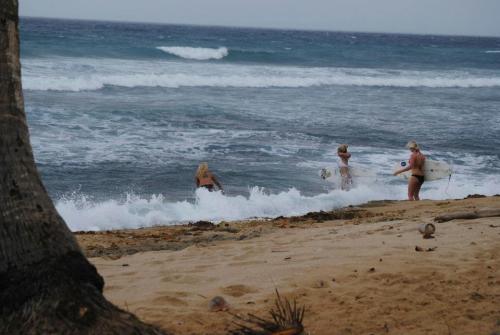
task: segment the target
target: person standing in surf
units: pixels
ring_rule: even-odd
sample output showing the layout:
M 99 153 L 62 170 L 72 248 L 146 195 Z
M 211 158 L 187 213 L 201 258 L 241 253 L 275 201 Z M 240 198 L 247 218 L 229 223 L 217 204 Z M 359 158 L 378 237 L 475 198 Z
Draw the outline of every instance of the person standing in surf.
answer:
M 213 173 L 209 171 L 207 162 L 204 162 L 199 165 L 195 176 L 195 180 L 197 188 L 201 188 L 202 187 L 207 189 L 211 192 L 215 190 L 215 185 L 221 191 L 223 192 L 223 188 L 217 178 Z
M 351 155 L 348 151 L 348 145 L 346 144 L 342 144 L 338 147 L 337 151 L 338 157 L 339 155 L 339 160 L 338 164 L 341 177 L 341 189 L 344 190 L 348 191 L 350 188 L 351 183 L 352 185 L 352 178 L 350 174 L 349 169 L 348 162 L 351 156 Z
M 415 141 L 409 141 L 406 147 L 411 151 L 411 154 L 408 166 L 402 169 L 398 170 L 394 173 L 395 176 L 401 173 L 411 170 L 411 175 L 408 181 L 408 199 L 411 201 L 416 201 L 420 200 L 419 194 L 421 187 L 425 180 L 424 173 L 424 168 L 426 157 L 422 154 L 418 145 Z

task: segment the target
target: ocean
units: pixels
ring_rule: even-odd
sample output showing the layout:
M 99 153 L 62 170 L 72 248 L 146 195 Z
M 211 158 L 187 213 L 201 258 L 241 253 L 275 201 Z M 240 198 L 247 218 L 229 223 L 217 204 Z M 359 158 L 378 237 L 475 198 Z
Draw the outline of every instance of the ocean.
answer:
M 408 158 L 409 153 L 404 147 L 409 140 L 416 140 L 428 158 L 448 162 L 455 171 L 450 178 L 424 183 L 421 196 L 428 199 L 461 198 L 474 193 L 492 195 L 500 192 L 500 38 L 255 29 L 21 18 L 21 59 L 25 103 L 35 158 L 45 184 L 57 208 L 72 230 L 97 230 L 167 225 L 199 220 L 217 221 L 294 215 L 358 204 L 373 200 L 406 198 L 406 181 L 392 175 L 394 163 Z M 336 167 L 336 147 L 347 142 L 352 155 L 351 164 L 370 170 L 374 176 L 356 179 L 353 190 L 340 191 L 338 183 L 326 182 L 319 177 L 321 167 Z M 199 162 L 206 162 L 225 187 L 226 194 L 195 190 L 194 175 Z

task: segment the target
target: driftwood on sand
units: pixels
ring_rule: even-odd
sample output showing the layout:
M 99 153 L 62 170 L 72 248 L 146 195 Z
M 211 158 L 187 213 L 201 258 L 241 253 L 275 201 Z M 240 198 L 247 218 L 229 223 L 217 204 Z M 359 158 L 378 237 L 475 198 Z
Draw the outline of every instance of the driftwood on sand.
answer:
M 475 219 L 489 217 L 500 217 L 500 209 L 486 209 L 484 210 L 480 210 L 465 212 L 459 212 L 446 214 L 435 217 L 435 222 L 444 222 L 457 219 Z

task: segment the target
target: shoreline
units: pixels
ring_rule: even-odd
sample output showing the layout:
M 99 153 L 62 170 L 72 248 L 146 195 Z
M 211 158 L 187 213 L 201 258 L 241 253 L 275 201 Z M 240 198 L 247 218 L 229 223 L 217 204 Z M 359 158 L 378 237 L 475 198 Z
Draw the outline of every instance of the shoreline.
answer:
M 275 298 L 275 288 L 284 296 L 306 306 L 304 321 L 307 333 L 312 335 L 361 334 L 490 334 L 500 330 L 500 290 L 500 217 L 494 217 L 436 223 L 433 218 L 443 214 L 484 209 L 500 210 L 500 197 L 492 196 L 440 201 L 426 200 L 418 202 L 401 201 L 375 202 L 331 212 L 311 213 L 301 217 L 226 223 L 214 226 L 207 223 L 188 226 L 160 227 L 121 231 L 77 234 L 80 245 L 106 281 L 104 295 L 117 305 L 134 313 L 144 320 L 178 334 L 193 334 L 222 335 L 234 328 L 234 315 L 254 314 L 266 318 Z M 208 306 L 210 299 L 221 295 L 229 304 L 229 311 L 211 312 Z M 437 231 L 432 239 L 423 239 L 417 228 L 422 223 L 435 223 Z
M 166 250 L 181 250 L 195 244 L 227 240 L 242 240 L 260 236 L 265 227 L 268 233 L 272 228 L 304 223 L 309 224 L 335 220 L 352 220 L 365 218 L 371 216 L 380 216 L 382 220 L 387 217 L 379 211 L 372 213 L 368 208 L 384 207 L 396 203 L 410 203 L 406 200 L 376 200 L 355 206 L 351 205 L 328 211 L 310 212 L 303 215 L 286 217 L 282 216 L 271 218 L 255 218 L 242 220 L 213 222 L 204 220 L 170 225 L 96 231 L 77 231 L 73 232 L 82 246 L 87 257 L 106 257 L 117 258 L 139 252 Z M 472 194 L 462 199 L 430 200 L 421 200 L 422 203 L 435 202 L 433 203 L 454 202 L 471 199 L 500 198 L 500 194 L 489 196 L 478 194 Z M 256 231 L 250 227 L 258 227 L 260 231 Z

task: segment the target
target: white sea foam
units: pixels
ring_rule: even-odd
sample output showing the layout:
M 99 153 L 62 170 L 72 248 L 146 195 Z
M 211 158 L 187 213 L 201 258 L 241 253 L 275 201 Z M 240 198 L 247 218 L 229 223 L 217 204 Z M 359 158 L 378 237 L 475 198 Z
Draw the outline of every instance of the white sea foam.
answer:
M 57 208 L 72 230 L 96 230 L 126 228 L 133 228 L 157 225 L 166 225 L 191 221 L 204 220 L 218 221 L 225 220 L 238 220 L 255 217 L 268 217 L 300 215 L 311 211 L 328 210 L 336 207 L 368 201 L 373 198 L 373 194 L 364 187 L 351 192 L 334 191 L 310 197 L 305 196 L 295 189 L 275 194 L 266 193 L 262 188 L 255 187 L 250 189 L 248 195 L 227 196 L 217 192 L 211 193 L 206 190 L 202 189 L 196 191 L 196 200 L 192 202 L 187 201 L 169 202 L 161 195 L 146 199 L 131 195 L 124 201 L 111 200 L 97 203 L 91 201 L 83 195 L 72 199 L 64 199 L 57 202 Z M 380 194 L 378 199 L 387 197 L 391 194 Z
M 212 48 L 190 47 L 183 47 L 177 46 L 171 47 L 161 46 L 156 48 L 165 52 L 182 58 L 194 60 L 222 59 L 228 55 L 228 50 L 226 47 Z
M 484 52 L 486 53 L 500 53 L 500 50 L 488 50 L 486 51 Z
M 39 78 L 26 80 L 25 89 L 38 90 L 75 91 L 102 89 L 106 86 L 135 87 L 163 87 L 168 88 L 191 87 L 213 87 L 268 88 L 272 87 L 295 88 L 329 85 L 358 86 L 378 86 L 407 87 L 460 88 L 491 87 L 500 86 L 500 78 L 445 78 L 441 77 L 433 78 L 377 78 L 352 76 L 341 74 L 329 77 L 318 77 L 314 78 L 286 76 L 240 76 L 236 75 L 218 76 L 208 76 L 179 74 L 141 75 L 132 75 L 91 76 L 84 78 L 72 78 L 64 77 L 45 79 Z
M 256 217 L 268 217 L 300 215 L 311 211 L 328 210 L 349 205 L 361 204 L 371 200 L 392 199 L 404 199 L 406 195 L 406 181 L 391 175 L 394 162 L 408 157 L 407 150 L 382 149 L 374 150 L 370 147 L 352 147 L 353 157 L 350 163 L 373 171 L 374 176 L 355 180 L 355 186 L 349 193 L 338 190 L 338 183 L 324 182 L 325 192 L 312 196 L 303 195 L 296 189 L 271 194 L 261 187 L 253 187 L 244 195 L 233 195 L 228 187 L 229 196 L 218 193 L 210 193 L 203 189 L 196 191 L 195 200 L 173 201 L 162 195 L 142 197 L 131 194 L 124 197 L 124 200 L 111 199 L 104 201 L 95 201 L 90 197 L 80 194 L 59 199 L 55 205 L 72 230 L 98 230 L 143 227 L 157 225 L 166 225 L 201 220 L 219 221 L 224 220 L 238 220 Z M 454 173 L 450 180 L 446 179 L 425 183 L 422 193 L 422 198 L 433 199 L 462 198 L 470 194 L 479 193 L 487 195 L 497 194 L 500 187 L 500 171 L 496 162 L 496 156 L 480 156 L 464 153 L 435 152 L 426 150 L 426 154 L 433 159 L 443 160 L 453 164 Z M 319 161 L 308 161 L 297 164 L 311 172 L 311 178 L 317 178 L 318 183 L 322 182 L 316 174 L 321 167 L 330 166 L 336 161 L 335 149 L 318 156 Z M 113 150 L 104 146 L 93 154 L 97 157 L 83 158 L 90 161 L 99 160 L 106 150 L 108 156 Z M 250 136 L 252 132 L 220 134 L 214 138 L 224 136 L 234 137 Z M 124 152 L 134 152 L 124 140 L 117 147 L 125 147 Z M 282 155 L 282 142 L 278 142 L 276 151 L 272 155 Z M 147 149 L 144 159 L 155 156 L 154 149 Z M 159 157 L 173 155 L 180 158 L 178 153 L 158 153 Z M 304 143 L 291 143 L 289 150 Z M 112 160 L 119 159 L 120 153 L 114 153 Z
M 87 90 L 99 90 L 106 86 L 132 87 L 163 87 L 167 88 L 190 87 L 242 87 L 259 88 L 276 87 L 293 88 L 332 85 L 354 86 L 419 87 L 451 88 L 494 87 L 500 86 L 500 71 L 485 71 L 472 73 L 456 71 L 423 71 L 372 69 L 324 68 L 306 68 L 302 67 L 191 63 L 160 61 L 152 62 L 109 59 L 94 59 L 62 58 L 60 59 L 26 59 L 23 63 L 23 84 L 25 89 L 34 90 L 78 91 Z
M 308 147 L 309 143 L 299 136 L 290 140 L 280 138 L 276 132 L 270 131 L 252 131 L 232 129 L 190 129 L 161 125 L 138 126 L 144 121 L 139 118 L 131 117 L 130 122 L 120 122 L 119 118 L 111 117 L 105 120 L 96 121 L 86 115 L 78 115 L 62 124 L 53 120 L 61 117 L 52 110 L 51 113 L 43 111 L 37 115 L 37 119 L 32 121 L 32 143 L 38 163 L 54 165 L 75 164 L 96 164 L 104 162 L 145 162 L 163 165 L 181 160 L 186 161 L 193 160 L 197 161 L 209 159 L 213 155 L 226 154 L 229 143 L 246 143 L 251 142 L 253 137 L 274 139 L 279 147 L 279 151 L 293 154 L 300 148 Z M 61 111 L 62 117 L 67 114 Z M 99 126 L 95 127 L 97 122 Z
M 225 220 L 238 220 L 256 217 L 264 218 L 269 217 L 301 215 L 311 211 L 329 210 L 349 205 L 357 205 L 371 200 L 394 199 L 404 199 L 407 190 L 404 182 L 392 184 L 384 180 L 360 185 L 348 192 L 337 190 L 312 196 L 305 196 L 295 189 L 275 194 L 268 193 L 263 188 L 255 187 L 250 189 L 248 195 L 228 196 L 217 192 L 211 193 L 203 189 L 196 190 L 196 199 L 192 201 L 169 202 L 161 195 L 143 198 L 129 194 L 124 201 L 111 200 L 95 203 L 83 195 L 78 195 L 57 201 L 57 209 L 73 231 L 84 230 L 100 230 L 144 227 L 158 225 L 168 225 L 200 220 L 220 221 Z M 422 194 L 423 198 L 434 199 L 461 198 L 473 193 L 492 195 L 499 190 L 500 180 L 499 176 L 491 176 L 488 183 L 474 182 L 459 176 L 450 182 L 443 180 L 426 183 Z

